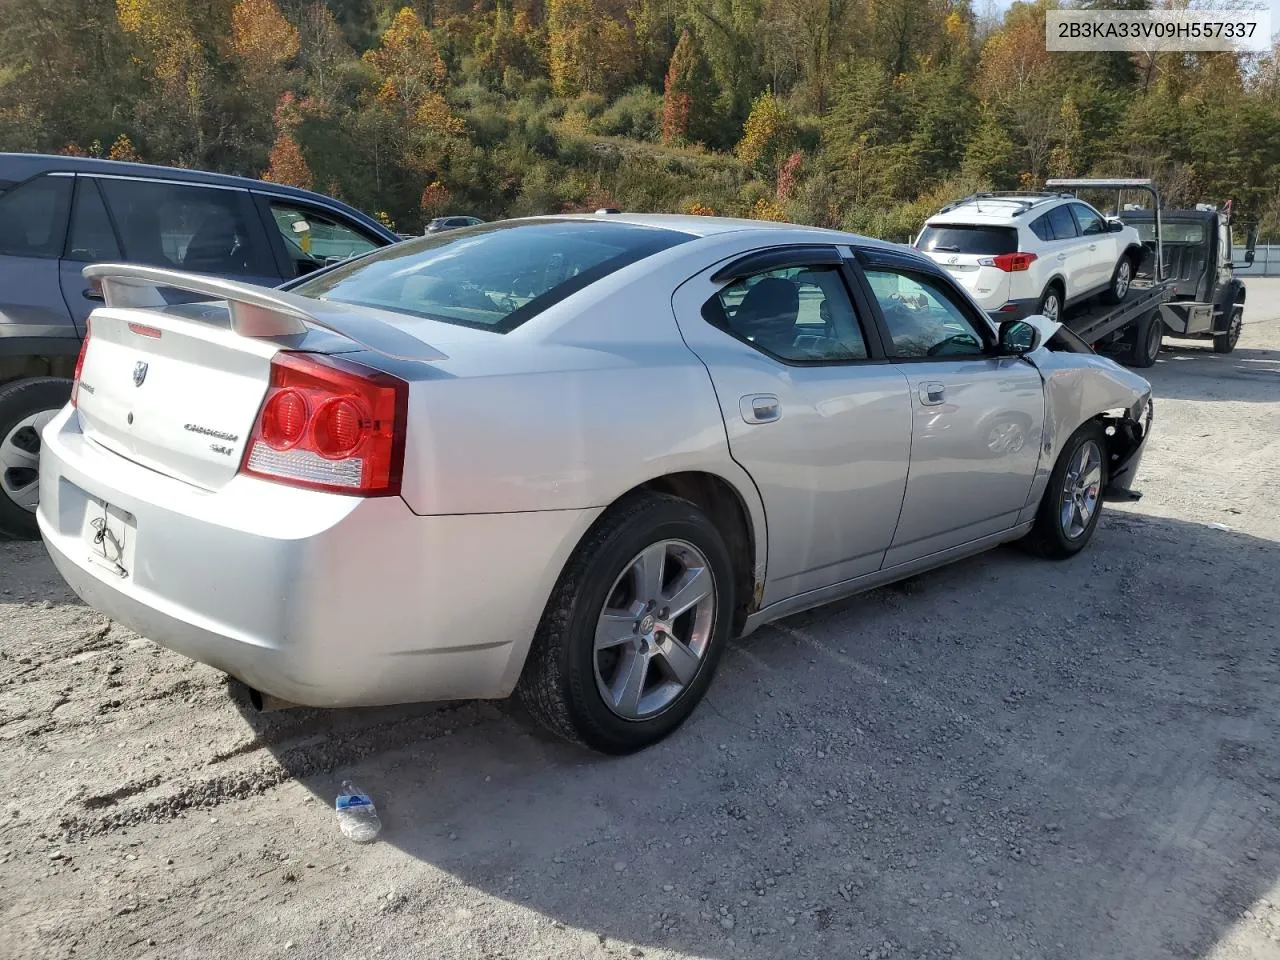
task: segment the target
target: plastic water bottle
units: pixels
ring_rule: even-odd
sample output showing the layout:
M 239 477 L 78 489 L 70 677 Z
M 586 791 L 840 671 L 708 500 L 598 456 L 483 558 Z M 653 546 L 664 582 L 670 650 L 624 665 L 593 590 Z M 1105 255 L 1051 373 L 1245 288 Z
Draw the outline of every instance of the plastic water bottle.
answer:
M 370 842 L 376 837 L 382 826 L 370 796 L 361 790 L 350 781 L 344 781 L 335 804 L 341 830 L 346 837 L 360 843 Z

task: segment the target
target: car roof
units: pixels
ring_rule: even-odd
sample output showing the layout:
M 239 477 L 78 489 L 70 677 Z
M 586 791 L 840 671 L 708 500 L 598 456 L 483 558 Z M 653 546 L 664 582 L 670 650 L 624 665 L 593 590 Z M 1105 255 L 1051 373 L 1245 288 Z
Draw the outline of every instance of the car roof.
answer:
M 1020 223 L 1035 220 L 1058 205 L 1071 202 L 1084 202 L 1070 196 L 1047 196 L 1029 208 L 1024 201 L 998 197 L 981 198 L 964 201 L 949 209 L 945 209 L 928 218 L 925 225 L 938 226 L 953 224 L 988 226 L 1014 226 Z
M 696 237 L 708 237 L 733 232 L 754 231 L 762 233 L 794 233 L 796 241 L 844 244 L 868 248 L 872 247 L 912 252 L 901 245 L 848 232 L 794 223 L 747 219 L 693 215 L 627 213 L 592 214 L 568 214 L 521 218 L 529 221 L 546 220 L 577 220 L 589 222 L 614 222 L 672 230 L 689 234 Z
M 155 178 L 215 186 L 237 187 L 294 199 L 321 203 L 341 210 L 393 242 L 397 239 L 395 234 L 375 219 L 343 202 L 325 195 L 291 186 L 240 176 L 159 165 L 74 156 L 17 153 L 0 153 L 0 179 L 17 183 L 46 172 L 69 172 L 143 178 Z

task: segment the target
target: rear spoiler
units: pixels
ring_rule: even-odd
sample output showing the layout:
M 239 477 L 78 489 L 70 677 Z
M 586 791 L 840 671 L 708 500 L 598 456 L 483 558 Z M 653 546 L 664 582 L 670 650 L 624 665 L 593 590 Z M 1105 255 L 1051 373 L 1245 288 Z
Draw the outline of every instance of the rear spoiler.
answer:
M 169 306 L 158 290 L 165 288 L 192 293 L 227 303 L 233 331 L 242 336 L 263 339 L 303 335 L 313 326 L 337 333 L 368 349 L 394 359 L 423 362 L 446 360 L 448 356 L 365 308 L 308 298 L 294 293 L 221 278 L 161 268 L 127 264 L 102 263 L 86 266 L 82 272 L 87 281 L 97 280 L 106 306 L 145 309 Z

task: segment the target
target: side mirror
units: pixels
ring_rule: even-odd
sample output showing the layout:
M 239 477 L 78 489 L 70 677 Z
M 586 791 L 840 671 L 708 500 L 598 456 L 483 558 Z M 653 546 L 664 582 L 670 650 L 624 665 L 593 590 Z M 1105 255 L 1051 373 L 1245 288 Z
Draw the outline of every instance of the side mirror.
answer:
M 1251 265 L 1254 263 L 1255 255 L 1254 249 L 1247 249 L 1244 254 L 1244 263 L 1247 265 Z
M 1021 356 L 1036 350 L 1041 344 L 1041 335 L 1035 326 L 1022 320 L 1006 320 L 1000 324 L 998 334 L 999 351 L 1002 356 Z
M 1107 232 L 1116 233 L 1120 232 L 1124 229 L 1125 225 L 1123 221 L 1117 218 L 1108 218 L 1107 223 Z

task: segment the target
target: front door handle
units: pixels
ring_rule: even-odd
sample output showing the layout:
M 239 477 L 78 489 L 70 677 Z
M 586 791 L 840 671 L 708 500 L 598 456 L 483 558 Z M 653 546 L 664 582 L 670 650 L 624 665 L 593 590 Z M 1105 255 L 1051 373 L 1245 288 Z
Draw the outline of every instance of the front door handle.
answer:
M 758 394 L 743 396 L 740 401 L 740 411 L 743 418 L 747 423 L 756 424 L 772 422 L 780 419 L 781 414 L 779 401 L 777 397 L 773 395 Z
M 1091 252 L 1096 250 L 1096 244 L 1090 244 L 1088 248 Z
M 945 385 L 937 382 L 927 382 L 921 384 L 919 388 L 919 396 L 920 400 L 923 405 L 937 405 L 942 404 L 945 400 Z

